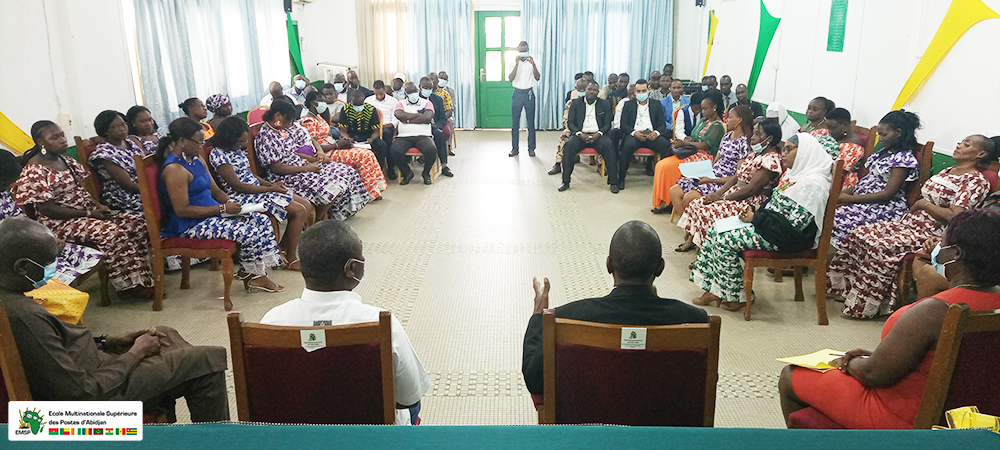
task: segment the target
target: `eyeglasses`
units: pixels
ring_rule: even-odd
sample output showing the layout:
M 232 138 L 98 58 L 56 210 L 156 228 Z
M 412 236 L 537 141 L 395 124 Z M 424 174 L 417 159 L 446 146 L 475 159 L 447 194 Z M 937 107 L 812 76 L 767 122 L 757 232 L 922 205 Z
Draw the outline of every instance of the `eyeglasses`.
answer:
M 189 138 L 184 138 L 186 139 L 196 143 L 201 146 L 205 145 L 206 141 L 204 138 L 200 141 Z

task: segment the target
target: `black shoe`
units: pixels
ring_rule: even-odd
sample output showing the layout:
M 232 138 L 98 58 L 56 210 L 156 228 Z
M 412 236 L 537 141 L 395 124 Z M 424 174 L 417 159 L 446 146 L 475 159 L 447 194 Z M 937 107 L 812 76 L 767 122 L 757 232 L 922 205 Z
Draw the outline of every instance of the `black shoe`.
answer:
M 528 149 L 529 157 L 536 157 L 534 149 Z
M 619 190 L 624 190 L 625 188 L 625 184 L 624 180 L 623 180 L 619 182 L 618 185 Z
M 423 164 L 424 162 L 424 157 L 422 156 L 418 156 L 416 162 L 419 164 Z
M 415 173 L 411 170 L 408 174 L 403 176 L 403 177 L 400 181 L 400 185 L 405 185 L 409 184 L 412 179 L 415 175 Z
M 391 169 L 386 172 L 386 178 L 389 180 L 396 180 L 397 178 L 397 174 L 395 169 Z
M 646 175 L 649 176 L 654 176 L 655 174 L 655 172 L 653 168 L 651 167 L 646 167 L 645 172 Z
M 553 175 L 561 173 L 562 170 L 560 161 L 554 164 L 554 166 L 548 172 L 549 175 Z
M 441 168 L 441 175 L 449 177 L 453 177 L 454 173 L 451 171 L 449 167 L 445 166 Z
M 456 156 L 456 155 L 453 151 L 449 149 L 448 154 L 450 156 Z
M 510 157 L 518 156 L 519 152 L 518 150 L 513 150 L 507 155 Z
M 560 192 L 568 190 L 570 187 L 569 183 L 562 183 L 560 187 L 558 189 Z
M 673 205 L 666 205 L 666 206 L 662 208 L 658 207 L 655 207 L 650 210 L 654 214 L 670 214 L 673 210 Z
M 619 192 L 620 190 L 618 185 L 612 184 L 610 187 L 610 191 L 614 194 L 620 193 Z
M 425 185 L 431 185 L 432 183 L 431 176 L 428 172 L 427 174 L 422 174 L 423 181 Z

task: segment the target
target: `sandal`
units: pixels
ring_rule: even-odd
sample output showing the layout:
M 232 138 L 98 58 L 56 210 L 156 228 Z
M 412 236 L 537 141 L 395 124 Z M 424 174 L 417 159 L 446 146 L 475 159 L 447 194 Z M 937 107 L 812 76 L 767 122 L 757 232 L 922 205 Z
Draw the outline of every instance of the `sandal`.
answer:
M 673 251 L 683 253 L 689 252 L 695 249 L 696 245 L 692 242 L 687 241 L 677 246 Z
M 692 304 L 700 306 L 711 306 L 713 303 L 717 305 L 723 303 L 721 299 L 713 294 L 706 291 L 703 295 L 699 297 L 692 300 Z M 708 300 L 703 300 L 709 295 Z
M 282 266 L 285 270 L 299 271 L 300 269 L 299 265 L 300 261 L 299 259 L 296 259 L 292 261 L 287 263 Z M 295 265 L 295 267 L 291 266 Z
M 259 275 L 251 278 L 245 279 L 243 281 L 245 289 L 249 293 L 255 293 L 260 291 L 270 293 L 275 293 L 284 291 L 286 287 L 274 283 L 275 289 L 263 286 L 255 285 L 250 284 L 251 281 L 267 277 L 264 275 Z

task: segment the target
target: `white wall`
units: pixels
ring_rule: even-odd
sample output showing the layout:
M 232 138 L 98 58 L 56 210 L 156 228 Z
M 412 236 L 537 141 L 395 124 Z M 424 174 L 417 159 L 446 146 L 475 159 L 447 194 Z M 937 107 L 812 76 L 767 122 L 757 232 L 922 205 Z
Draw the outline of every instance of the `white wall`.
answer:
M 940 0 L 850 0 L 843 52 L 826 52 L 826 46 L 831 0 L 764 0 L 771 15 L 782 19 L 761 72 L 753 99 L 764 102 L 778 101 L 792 110 L 803 113 L 810 98 L 824 96 L 850 111 L 860 126 L 873 126 L 889 110 L 939 26 L 951 2 Z M 957 142 L 969 134 L 1000 135 L 1000 111 L 989 107 L 1000 98 L 1000 86 L 993 81 L 1000 72 L 1000 59 L 996 58 L 995 43 L 1000 41 L 1000 20 L 987 20 L 976 25 L 960 39 L 917 93 L 903 108 L 920 114 L 925 127 L 918 132 L 919 139 L 936 141 L 935 150 L 949 155 Z M 708 13 L 714 9 L 720 21 L 708 67 L 708 74 L 731 75 L 735 83 L 746 83 L 751 69 L 756 46 L 760 12 L 758 0 L 707 0 L 707 7 L 695 7 L 693 1 L 677 1 L 675 13 L 675 73 L 684 78 L 700 79 L 706 53 Z M 969 112 L 963 112 L 964 93 L 971 94 L 973 106 Z M 983 0 L 985 4 L 1000 13 L 1000 0 Z
M 356 0 L 316 0 L 312 3 L 306 4 L 293 3 L 292 19 L 297 21 L 304 69 L 311 82 L 323 79 L 324 69 L 315 65 L 321 62 L 326 62 L 354 66 L 359 65 L 356 11 Z
M 66 131 L 72 141 L 72 135 L 94 136 L 93 119 L 103 109 L 116 109 L 123 112 L 136 103 L 122 21 L 121 0 L 89 0 L 85 2 L 69 0 L 0 0 L 0 60 L 4 66 L 0 73 L 0 110 L 27 133 L 35 121 L 45 119 L 71 125 Z

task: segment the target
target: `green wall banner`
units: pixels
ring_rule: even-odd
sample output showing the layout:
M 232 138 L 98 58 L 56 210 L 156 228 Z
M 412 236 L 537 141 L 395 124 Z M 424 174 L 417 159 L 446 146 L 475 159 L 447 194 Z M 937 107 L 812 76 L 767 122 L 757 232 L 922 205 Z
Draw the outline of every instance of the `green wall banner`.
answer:
M 299 43 L 299 39 L 297 26 L 297 22 L 292 20 L 290 13 L 286 13 L 286 23 L 289 47 L 290 65 L 292 75 L 304 74 L 301 53 Z
M 748 90 L 751 97 L 752 98 L 763 64 L 771 42 L 781 19 L 771 16 L 767 10 L 763 0 L 760 1 L 761 13 L 758 40 L 753 64 L 748 83 Z
M 844 40 L 846 25 L 846 18 L 848 7 L 848 0 L 832 0 L 828 34 L 827 51 L 832 52 L 843 52 Z

